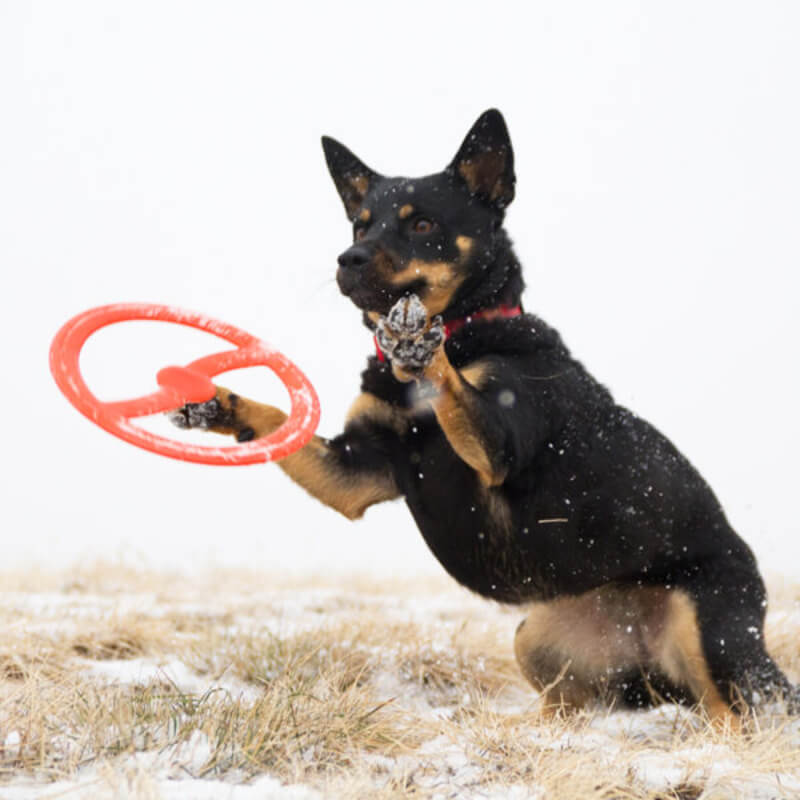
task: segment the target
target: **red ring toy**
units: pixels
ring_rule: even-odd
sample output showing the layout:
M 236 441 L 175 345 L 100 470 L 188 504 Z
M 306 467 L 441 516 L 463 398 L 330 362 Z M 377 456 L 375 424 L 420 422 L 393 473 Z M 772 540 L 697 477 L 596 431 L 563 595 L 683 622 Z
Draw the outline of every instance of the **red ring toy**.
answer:
M 243 465 L 282 459 L 310 441 L 319 421 L 320 409 L 316 392 L 301 371 L 284 356 L 250 334 L 235 327 L 194 312 L 156 304 L 130 303 L 108 305 L 88 310 L 67 322 L 56 335 L 50 348 L 50 368 L 57 384 L 66 397 L 81 413 L 107 431 L 130 443 L 159 454 L 182 460 L 218 465 Z M 160 370 L 156 377 L 160 390 L 140 398 L 117 402 L 103 402 L 97 399 L 84 382 L 79 367 L 80 350 L 89 336 L 104 326 L 129 320 L 151 320 L 177 323 L 207 331 L 236 345 L 237 349 L 205 356 L 184 367 L 172 366 Z M 249 442 L 227 447 L 199 446 L 168 439 L 151 433 L 130 423 L 130 419 L 172 410 L 188 402 L 199 403 L 214 398 L 216 389 L 210 378 L 230 370 L 257 365 L 267 366 L 274 371 L 290 392 L 291 412 L 284 424 L 270 435 Z

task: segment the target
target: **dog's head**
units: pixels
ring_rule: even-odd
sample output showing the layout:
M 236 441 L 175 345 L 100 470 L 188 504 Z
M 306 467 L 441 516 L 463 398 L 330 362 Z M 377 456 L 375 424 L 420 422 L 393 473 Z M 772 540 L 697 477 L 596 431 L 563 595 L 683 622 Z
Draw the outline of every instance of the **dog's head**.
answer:
M 420 297 L 430 315 L 445 313 L 457 295 L 488 270 L 495 255 L 495 245 L 507 205 L 513 200 L 515 179 L 511 144 L 503 116 L 496 110 L 488 110 L 476 121 L 452 162 L 441 172 L 420 178 L 386 177 L 371 170 L 343 145 L 325 136 L 322 141 L 328 166 L 353 228 L 353 244 L 338 257 L 337 281 L 342 292 L 370 318 L 386 313 L 400 297 L 413 293 Z

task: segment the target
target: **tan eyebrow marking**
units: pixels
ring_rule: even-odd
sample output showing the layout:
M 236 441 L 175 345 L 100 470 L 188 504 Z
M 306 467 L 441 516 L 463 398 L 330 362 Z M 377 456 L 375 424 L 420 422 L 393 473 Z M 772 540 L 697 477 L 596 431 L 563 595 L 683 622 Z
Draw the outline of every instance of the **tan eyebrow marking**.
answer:
M 474 242 L 473 238 L 463 235 L 456 236 L 455 242 L 461 256 L 462 260 L 466 260 L 472 249 Z
M 370 220 L 371 214 L 369 210 L 365 208 L 362 208 L 358 216 L 359 220 L 366 223 Z
M 409 217 L 413 213 L 414 209 L 411 204 L 405 204 L 399 209 L 398 214 L 399 219 L 405 219 Z

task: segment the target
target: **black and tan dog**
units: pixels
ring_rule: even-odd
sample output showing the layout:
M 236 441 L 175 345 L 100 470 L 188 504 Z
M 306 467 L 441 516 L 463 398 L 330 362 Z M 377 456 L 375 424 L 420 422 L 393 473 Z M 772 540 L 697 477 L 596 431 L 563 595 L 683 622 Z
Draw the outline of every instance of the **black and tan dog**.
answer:
M 714 494 L 684 456 L 660 432 L 622 407 L 573 359 L 556 332 L 539 318 L 521 312 L 522 271 L 503 227 L 504 212 L 514 196 L 513 154 L 501 113 L 491 109 L 480 117 L 445 171 L 419 179 L 387 178 L 374 172 L 334 139 L 322 139 L 328 166 L 353 226 L 354 243 L 339 256 L 338 287 L 360 309 L 380 348 L 362 375 L 361 389 L 341 434 L 330 440 L 318 436 L 279 465 L 312 495 L 351 519 L 359 518 L 370 505 L 403 496 L 433 554 L 458 582 L 489 599 L 528 606 L 528 615 L 516 634 L 515 652 L 523 673 L 543 693 L 546 706 L 578 708 L 598 697 L 633 706 L 663 697 L 700 703 L 711 718 L 736 720 L 736 713 L 760 697 L 791 696 L 794 691 L 764 646 L 765 588 L 750 550 L 731 528 Z M 283 412 L 220 389 L 215 400 L 175 412 L 175 423 L 233 435 L 241 441 L 269 434 L 287 418 Z

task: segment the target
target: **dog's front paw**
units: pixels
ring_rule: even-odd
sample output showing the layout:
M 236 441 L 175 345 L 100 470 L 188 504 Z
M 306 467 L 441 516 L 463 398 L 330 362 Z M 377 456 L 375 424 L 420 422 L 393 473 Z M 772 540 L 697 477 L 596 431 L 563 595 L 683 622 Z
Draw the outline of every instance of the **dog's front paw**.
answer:
M 427 325 L 428 316 L 425 307 L 416 295 L 412 294 L 399 300 L 390 310 L 386 317 L 381 317 L 377 323 L 376 336 L 378 344 L 383 353 L 392 361 L 393 366 L 412 375 L 419 375 L 431 362 L 435 353 L 444 341 L 444 329 L 441 317 L 437 316 Z
M 227 415 L 218 399 L 215 397 L 210 400 L 202 403 L 188 403 L 177 409 L 166 413 L 167 418 L 176 426 L 183 429 L 195 429 L 208 430 L 219 425 Z

